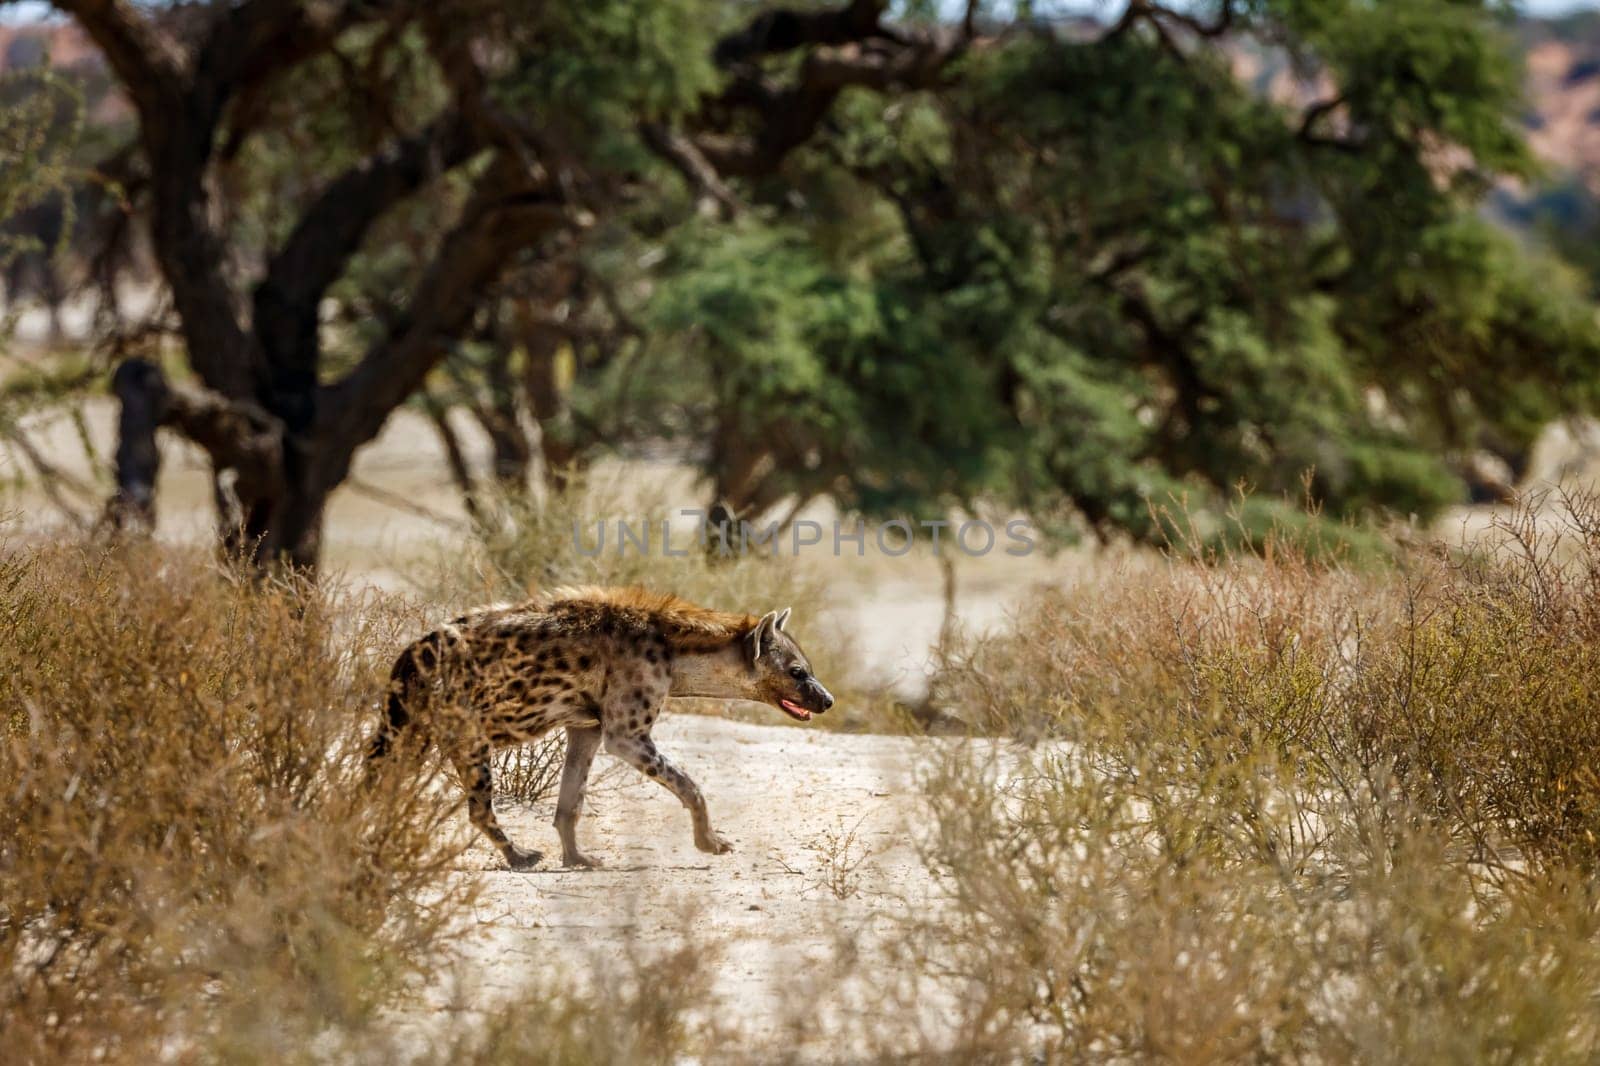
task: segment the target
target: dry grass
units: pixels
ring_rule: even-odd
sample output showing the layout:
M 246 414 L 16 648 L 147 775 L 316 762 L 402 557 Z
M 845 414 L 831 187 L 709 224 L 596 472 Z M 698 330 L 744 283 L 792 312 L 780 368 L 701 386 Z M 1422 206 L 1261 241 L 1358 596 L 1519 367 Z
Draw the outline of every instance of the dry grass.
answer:
M 189 556 L 154 549 L 51 548 L 0 559 L 0 608 L 7 633 L 0 655 L 0 1018 L 10 1051 L 25 1060 L 136 1059 L 199 1048 L 226 1058 L 287 1055 L 329 1025 L 359 1030 L 393 997 L 402 977 L 436 950 L 471 885 L 448 878 L 460 836 L 443 830 L 452 806 L 425 784 L 363 787 L 355 751 L 385 677 L 381 655 L 411 620 L 377 608 L 348 612 L 337 626 L 330 598 L 292 584 L 260 586 L 231 579 Z
M 619 959 L 592 958 L 581 976 L 560 972 L 534 977 L 516 996 L 483 1015 L 476 1024 L 458 1027 L 432 1046 L 424 1060 L 450 1066 L 496 1066 L 539 1062 L 551 1066 L 595 1066 L 616 1063 L 665 1066 L 686 1061 L 731 1060 L 727 1029 L 707 1009 L 716 959 L 714 949 L 687 937 L 680 947 L 651 956 L 632 952 Z
M 145 547 L 109 551 L 96 547 L 48 548 L 0 556 L 0 611 L 9 637 L 0 647 L 0 1019 L 6 1061 L 441 1062 L 666 1062 L 690 1048 L 713 1046 L 710 1022 L 692 1016 L 708 988 L 710 948 L 690 942 L 665 955 L 596 961 L 592 968 L 530 975 L 522 991 L 418 1031 L 394 1024 L 419 1009 L 420 978 L 449 973 L 453 939 L 470 926 L 478 884 L 456 861 L 468 841 L 456 785 L 395 759 L 371 781 L 359 756 L 395 649 L 418 624 L 415 612 L 382 600 L 344 601 L 306 585 L 240 580 L 194 554 Z M 531 748 L 507 781 L 518 795 L 541 793 L 555 770 Z M 606 987 L 604 1012 L 588 995 Z
M 938 696 L 1037 743 L 1000 759 L 948 758 L 928 775 L 935 828 L 927 853 L 949 895 L 945 908 L 903 945 L 917 967 L 949 969 L 966 988 L 959 1037 L 969 1055 L 1007 1060 L 1022 1053 L 1074 1060 L 1593 1061 L 1600 1049 L 1594 1002 L 1600 990 L 1600 706 L 1600 510 L 1592 499 L 1570 499 L 1561 531 L 1537 528 L 1527 514 L 1508 519 L 1496 544 L 1460 555 L 1423 551 L 1382 572 L 1350 571 L 1277 551 L 1266 559 L 1176 561 L 1161 575 L 1130 583 L 1109 580 L 1035 601 L 1008 633 L 961 647 L 936 682 Z
M 816 570 L 755 554 L 723 557 L 700 549 L 687 523 L 664 493 L 626 484 L 619 476 L 591 481 L 578 481 L 565 491 L 546 490 L 537 497 L 500 501 L 491 506 L 467 552 L 452 544 L 425 589 L 435 599 L 450 601 L 465 595 L 476 601 L 521 597 L 535 591 L 569 585 L 646 585 L 670 590 L 686 599 L 719 609 L 747 611 L 778 609 L 785 605 L 823 607 L 827 588 Z M 632 540 L 619 547 L 616 527 L 621 520 L 638 537 L 648 532 L 648 547 L 642 551 Z M 670 519 L 676 522 L 669 553 L 662 547 L 661 522 Z M 605 525 L 603 546 L 596 541 L 596 524 Z
M 863 867 L 871 858 L 873 853 L 860 837 L 859 832 L 864 816 L 848 827 L 840 817 L 836 828 L 825 830 L 805 847 L 817 857 L 819 870 L 814 883 L 827 891 L 837 899 L 843 900 L 859 895 L 863 887 L 864 874 Z
M 565 752 L 565 735 L 557 732 L 533 744 L 503 749 L 495 754 L 493 760 L 493 776 L 496 795 L 525 804 L 536 804 L 554 795 L 558 789 Z

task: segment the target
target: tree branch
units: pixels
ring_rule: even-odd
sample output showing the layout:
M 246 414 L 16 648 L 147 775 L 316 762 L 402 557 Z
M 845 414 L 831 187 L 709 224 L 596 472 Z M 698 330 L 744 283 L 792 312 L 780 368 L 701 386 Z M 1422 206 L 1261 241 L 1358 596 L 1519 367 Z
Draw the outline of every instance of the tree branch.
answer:
M 448 468 L 462 498 L 464 507 L 472 519 L 477 520 L 481 517 L 477 485 L 459 438 L 448 420 L 448 406 L 425 386 L 418 391 L 423 408 L 432 423 L 444 449 Z
M 712 165 L 692 140 L 666 124 L 658 122 L 647 122 L 640 125 L 639 132 L 645 144 L 680 172 L 702 203 L 710 203 L 720 206 L 728 217 L 738 216 L 742 207 Z
M 265 276 L 254 291 L 254 324 L 273 380 L 268 391 L 310 395 L 316 374 L 318 310 L 327 288 L 340 277 L 373 223 L 396 204 L 444 172 L 461 165 L 480 147 L 457 112 L 451 111 L 421 131 L 357 163 L 328 185 L 307 209 L 292 233 L 270 262 Z M 286 411 L 294 429 L 302 429 L 313 413 Z
M 323 291 L 344 272 L 344 263 L 357 249 L 371 224 L 419 187 L 469 159 L 478 147 L 453 111 L 420 131 L 363 159 L 326 186 L 267 265 L 267 274 L 256 289 L 256 313 L 321 300 Z
M 1230 30 L 1236 13 L 1233 0 L 1224 0 L 1216 22 L 1208 25 L 1191 14 L 1160 5 L 1150 4 L 1149 9 L 1152 16 L 1179 23 L 1201 38 L 1212 39 L 1222 36 Z
M 817 11 L 778 9 L 763 12 L 742 29 L 721 38 L 713 49 L 713 60 L 722 67 L 780 54 L 810 45 L 834 45 L 886 34 L 879 21 L 888 4 L 883 0 L 852 0 L 841 8 Z
M 1347 154 L 1359 153 L 1362 149 L 1362 143 L 1349 137 L 1326 136 L 1316 132 L 1317 127 L 1323 119 L 1333 114 L 1346 103 L 1343 94 L 1337 94 L 1331 98 L 1312 104 L 1303 112 L 1300 124 L 1295 134 L 1297 140 L 1311 148 L 1323 148 Z
M 335 484 L 346 473 L 353 450 L 375 436 L 391 412 L 412 393 L 460 335 L 469 328 L 483 296 L 515 254 L 555 232 L 584 225 L 587 219 L 576 217 L 544 174 L 530 175 L 502 154 L 481 180 L 460 221 L 447 236 L 414 291 L 412 302 L 383 339 L 375 343 L 346 377 L 320 390 L 318 437 L 326 442 L 325 468 L 320 473 L 325 484 Z
M 61 490 L 63 483 L 83 495 L 86 491 L 84 485 L 49 461 L 32 442 L 20 427 L 12 424 L 0 422 L 0 438 L 12 445 L 34 467 L 40 488 L 49 502 L 71 523 L 80 530 L 87 530 L 90 526 L 88 519 L 66 499 Z
M 787 89 L 774 89 L 753 78 L 738 79 L 716 102 L 722 106 L 757 111 L 760 125 L 753 136 L 722 136 L 708 132 L 692 139 L 695 147 L 723 176 L 761 176 L 775 171 L 790 151 L 812 138 L 841 92 L 847 88 L 860 87 L 882 92 L 925 89 L 938 85 L 950 63 L 982 39 L 970 39 L 953 27 L 936 27 L 914 33 L 909 30 L 894 37 L 813 49 L 802 63 L 796 83 Z
M 152 236 L 157 256 L 179 311 L 191 363 L 206 385 L 237 401 L 255 396 L 268 374 L 260 348 L 246 330 L 243 299 L 229 282 L 224 242 L 211 215 L 211 194 L 206 178 L 222 113 L 241 87 L 257 84 L 331 46 L 339 33 L 356 22 L 380 16 L 396 6 L 384 3 L 305 4 L 289 0 L 248 0 L 236 5 L 173 9 L 169 23 L 191 26 L 183 35 L 194 40 L 192 64 L 178 35 L 143 16 L 126 0 L 62 0 L 57 6 L 74 16 L 105 53 L 140 112 L 140 134 L 151 168 Z
M 130 359 L 119 365 L 112 378 L 112 390 L 120 401 L 119 442 L 115 459 L 116 493 L 108 503 L 105 519 L 113 528 L 154 528 L 154 490 L 161 460 L 155 434 L 158 427 L 171 427 L 206 450 L 217 472 L 233 470 L 253 498 L 282 487 L 284 444 L 282 423 L 255 405 L 237 402 L 206 389 L 171 384 L 159 366 L 142 359 Z
M 239 399 L 251 394 L 254 376 L 238 298 L 226 278 L 224 249 L 210 216 L 210 195 L 205 179 L 215 125 L 215 105 L 197 101 L 191 93 L 183 52 L 177 39 L 140 14 L 126 0 L 64 0 L 57 6 L 74 16 L 104 52 L 138 109 L 141 140 L 152 171 L 152 238 L 158 260 L 179 309 L 192 364 L 208 386 Z
M 223 104 L 241 87 L 266 80 L 273 75 L 331 47 L 338 35 L 348 28 L 397 5 L 376 3 L 308 4 L 291 0 L 248 0 L 220 14 L 198 48 L 194 83 L 197 90 Z
M 185 76 L 182 52 L 177 41 L 139 13 L 133 5 L 122 0 L 57 0 L 54 6 L 75 18 L 104 54 L 143 116 L 174 105 L 180 96 Z

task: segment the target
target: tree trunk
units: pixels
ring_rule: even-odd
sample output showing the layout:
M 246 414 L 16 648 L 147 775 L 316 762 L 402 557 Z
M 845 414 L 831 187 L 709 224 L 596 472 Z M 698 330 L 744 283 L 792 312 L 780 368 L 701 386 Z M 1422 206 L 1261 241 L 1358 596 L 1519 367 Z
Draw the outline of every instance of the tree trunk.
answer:
M 523 387 L 528 399 L 531 414 L 539 429 L 539 447 L 545 484 L 553 489 L 565 490 L 579 457 L 568 394 L 570 384 L 563 378 L 562 353 L 569 340 L 564 332 L 545 320 L 530 299 L 518 300 L 515 310 L 514 329 L 525 354 Z
M 159 368 L 143 360 L 130 360 L 119 365 L 113 374 L 111 388 L 119 403 L 118 440 L 114 463 L 116 490 L 108 502 L 103 521 L 113 529 L 152 533 L 156 524 L 156 505 L 155 490 L 161 459 L 156 436 L 156 429 L 166 421 L 169 407 L 169 391 Z
M 503 330 L 497 330 L 495 347 L 485 373 L 489 397 L 485 409 L 486 416 L 480 419 L 491 441 L 492 473 L 501 491 L 512 498 L 526 494 L 532 458 L 532 446 L 524 429 L 516 384 L 512 371 L 511 362 L 515 346 Z
M 464 506 L 470 518 L 477 522 L 483 518 L 478 487 L 458 436 L 448 420 L 448 407 L 425 387 L 421 393 L 422 403 L 445 451 L 446 462 L 452 477 L 462 497 Z
M 158 367 L 141 359 L 121 363 L 113 377 L 113 390 L 121 403 L 116 458 L 116 491 L 108 503 L 104 521 L 111 529 L 147 533 L 156 527 L 155 488 L 161 461 L 156 429 L 168 426 L 206 449 L 211 458 L 219 540 L 226 555 L 260 565 L 279 561 L 298 569 L 314 567 L 318 557 L 323 510 L 332 487 L 316 479 L 307 455 L 315 451 L 315 442 L 285 436 L 281 419 L 252 405 L 232 403 L 206 390 L 170 384 Z
M 305 454 L 306 444 L 289 439 L 282 420 L 251 402 L 237 402 L 201 387 L 171 384 L 159 366 L 140 358 L 123 362 L 113 375 L 113 389 L 121 404 L 116 469 L 117 490 L 107 506 L 106 523 L 115 529 L 152 530 L 155 522 L 154 491 L 161 459 L 155 430 L 170 427 L 205 449 L 213 465 L 220 538 L 228 552 L 261 562 L 283 558 L 296 566 L 314 563 L 323 505 L 330 486 L 304 477 L 311 464 L 291 460 L 290 455 Z
M 263 533 L 259 551 L 252 556 L 259 561 L 279 561 L 297 570 L 309 571 L 315 568 L 320 558 L 322 527 L 327 500 L 334 486 L 325 485 L 312 480 L 288 487 L 281 498 L 266 502 L 268 523 Z
M 752 520 L 764 515 L 785 499 L 793 495 L 792 486 L 780 473 L 785 469 L 794 469 L 802 460 L 779 442 L 755 438 L 742 432 L 735 422 L 718 429 L 714 437 L 712 463 L 713 499 L 731 507 L 735 513 Z
M 482 428 L 490 443 L 490 474 L 498 491 L 508 499 L 519 498 L 527 493 L 534 448 L 524 427 L 517 385 L 511 366 L 515 345 L 501 330 L 494 330 L 491 339 L 493 345 L 488 360 L 482 367 L 485 388 L 481 390 L 467 372 L 450 359 L 446 364 L 465 399 L 463 404 Z M 435 428 L 440 428 L 442 414 L 434 413 Z M 438 404 L 431 396 L 429 402 Z
M 327 499 L 335 485 L 325 485 L 310 475 L 311 466 L 302 460 L 285 470 L 283 480 L 263 491 L 257 489 L 248 497 L 241 496 L 235 501 L 225 501 L 219 497 L 219 511 L 227 523 L 231 515 L 239 515 L 223 533 L 223 547 L 230 556 L 261 566 L 279 564 L 301 571 L 314 571 L 319 559 L 322 522 Z M 307 449 L 306 441 L 287 444 L 285 451 Z M 223 470 L 218 475 L 219 491 L 228 484 Z M 237 493 L 237 481 L 230 487 Z

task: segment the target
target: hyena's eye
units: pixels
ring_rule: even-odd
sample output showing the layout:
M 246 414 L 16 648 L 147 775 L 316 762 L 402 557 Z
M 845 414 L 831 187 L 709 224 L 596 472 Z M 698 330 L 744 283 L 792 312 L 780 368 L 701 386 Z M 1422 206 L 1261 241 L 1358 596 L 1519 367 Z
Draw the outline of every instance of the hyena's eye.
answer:
M 805 680 L 807 674 L 804 668 L 797 665 L 790 669 L 789 674 L 796 680 Z

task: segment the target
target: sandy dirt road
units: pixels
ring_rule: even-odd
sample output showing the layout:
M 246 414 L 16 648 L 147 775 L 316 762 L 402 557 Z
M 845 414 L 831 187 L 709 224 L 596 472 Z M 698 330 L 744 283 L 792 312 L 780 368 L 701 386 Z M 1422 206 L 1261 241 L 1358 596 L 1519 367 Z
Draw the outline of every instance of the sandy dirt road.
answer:
M 828 733 L 803 727 L 754 725 L 699 714 L 664 718 L 655 731 L 659 747 L 702 786 L 718 829 L 736 844 L 731 855 L 709 856 L 693 848 L 687 812 L 661 786 L 602 754 L 579 838 L 607 866 L 591 872 L 559 868 L 552 802 L 531 806 L 500 803 L 501 820 L 517 842 L 545 851 L 547 861 L 534 871 L 513 872 L 481 838 L 466 854 L 462 872 L 483 878 L 476 925 L 464 942 L 457 970 L 427 993 L 433 1003 L 456 1014 L 514 996 L 531 976 L 558 966 L 576 975 L 615 972 L 631 957 L 656 957 L 689 939 L 714 950 L 711 1004 L 718 1019 L 744 1047 L 803 1046 L 810 1057 L 831 1060 L 877 1026 L 880 998 L 862 991 L 886 989 L 901 979 L 884 952 L 906 915 L 930 905 L 937 891 L 914 846 L 921 828 L 915 776 L 922 761 L 951 740 Z M 942 1009 L 934 997 L 923 1002 L 927 1028 L 938 1028 Z

